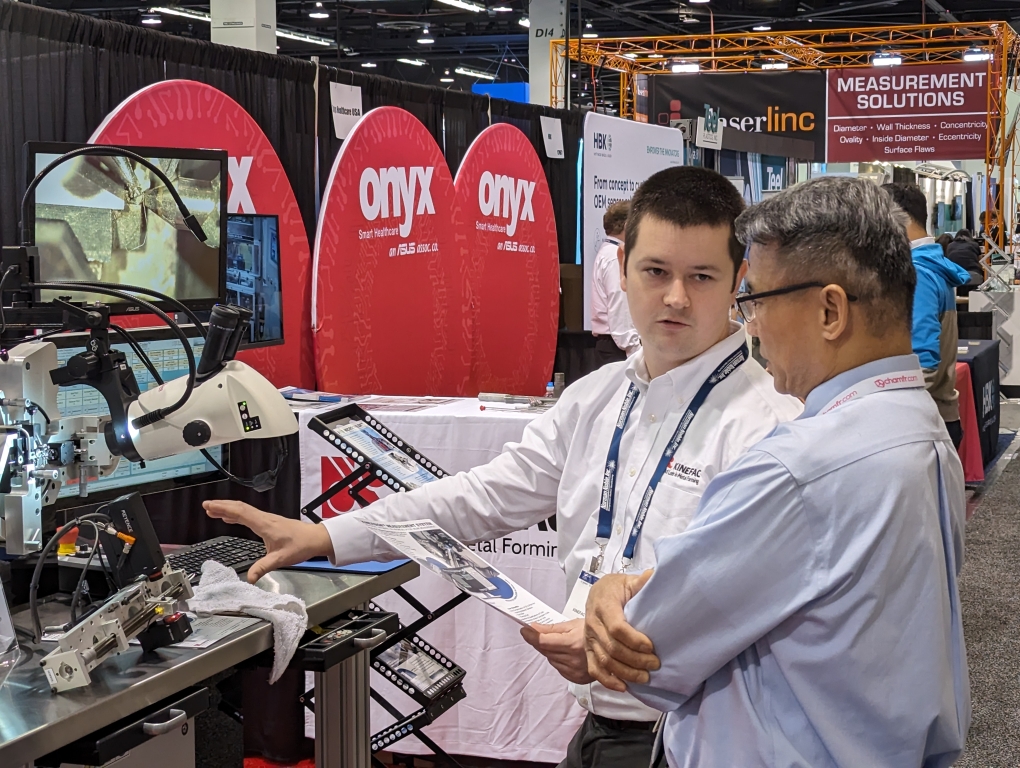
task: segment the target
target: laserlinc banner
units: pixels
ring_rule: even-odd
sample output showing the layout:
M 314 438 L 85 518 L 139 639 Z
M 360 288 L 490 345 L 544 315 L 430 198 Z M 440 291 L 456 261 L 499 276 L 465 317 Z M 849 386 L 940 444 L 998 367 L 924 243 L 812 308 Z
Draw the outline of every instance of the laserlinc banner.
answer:
M 987 66 L 983 63 L 901 66 L 883 72 L 858 68 L 828 70 L 827 156 L 829 162 L 959 160 L 984 158 L 986 150 L 988 81 Z
M 721 124 L 728 130 L 742 130 L 813 141 L 816 147 L 815 162 L 825 162 L 825 120 L 826 88 L 825 73 L 821 71 L 780 71 L 776 72 L 669 74 L 651 76 L 651 112 L 648 122 L 668 127 L 672 120 L 704 117 L 706 104 L 719 110 Z

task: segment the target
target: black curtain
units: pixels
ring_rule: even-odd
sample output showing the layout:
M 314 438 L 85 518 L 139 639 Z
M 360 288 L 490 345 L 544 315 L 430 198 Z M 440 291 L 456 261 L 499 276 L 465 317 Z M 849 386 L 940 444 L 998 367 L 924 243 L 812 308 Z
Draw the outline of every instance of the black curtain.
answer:
M 451 173 L 455 176 L 472 142 L 489 124 L 489 97 L 466 92 L 448 91 L 444 94 L 443 107 L 444 131 L 444 151 Z
M 166 79 L 184 77 L 209 83 L 236 99 L 260 125 L 274 147 L 290 179 L 310 237 L 315 235 L 314 186 L 305 181 L 314 175 L 314 65 L 302 61 L 176 37 L 146 29 L 0 0 L 0 201 L 0 243 L 15 244 L 19 202 L 27 180 L 22 147 L 27 140 L 85 142 L 111 110 L 140 88 Z

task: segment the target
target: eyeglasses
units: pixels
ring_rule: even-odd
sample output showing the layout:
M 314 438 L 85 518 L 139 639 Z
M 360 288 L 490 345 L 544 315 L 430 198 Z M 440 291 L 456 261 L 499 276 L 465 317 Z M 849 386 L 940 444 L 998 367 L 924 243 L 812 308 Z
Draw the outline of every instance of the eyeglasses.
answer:
M 763 292 L 750 294 L 746 293 L 736 296 L 737 309 L 746 323 L 754 322 L 756 315 L 757 302 L 765 298 L 789 294 L 794 292 L 811 288 L 824 288 L 829 284 L 816 281 L 798 284 Z M 847 299 L 851 302 L 859 301 L 857 296 L 847 293 Z

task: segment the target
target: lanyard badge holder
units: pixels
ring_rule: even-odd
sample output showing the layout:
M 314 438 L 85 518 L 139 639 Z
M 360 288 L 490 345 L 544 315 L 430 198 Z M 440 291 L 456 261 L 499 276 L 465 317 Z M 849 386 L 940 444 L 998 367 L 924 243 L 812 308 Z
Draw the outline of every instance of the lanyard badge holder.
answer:
M 584 618 L 588 592 L 604 573 L 604 555 L 612 534 L 615 502 L 615 487 L 622 436 L 639 395 L 638 389 L 631 383 L 616 423 L 605 466 L 596 537 L 596 543 L 599 548 L 598 554 L 592 558 L 588 570 L 582 570 L 564 609 L 564 614 L 571 618 Z M 745 343 L 714 370 L 701 386 L 680 420 L 655 469 L 644 493 L 629 536 L 623 551 L 621 572 L 626 572 L 633 560 L 638 540 L 655 492 L 668 466 L 682 443 L 693 420 L 712 390 L 748 359 L 748 349 Z

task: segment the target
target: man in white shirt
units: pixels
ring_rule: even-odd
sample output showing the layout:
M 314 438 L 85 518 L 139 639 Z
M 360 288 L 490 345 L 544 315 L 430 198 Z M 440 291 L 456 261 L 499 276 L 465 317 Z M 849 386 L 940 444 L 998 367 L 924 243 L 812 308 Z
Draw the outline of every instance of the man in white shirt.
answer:
M 591 324 L 593 333 L 596 337 L 596 352 L 600 365 L 621 361 L 634 354 L 640 346 L 640 338 L 632 320 L 625 294 L 621 287 L 621 252 L 626 221 L 630 210 L 630 200 L 616 202 L 608 207 L 603 217 L 603 226 L 606 236 L 596 255 L 594 265 L 591 309 L 592 313 Z
M 731 183 L 713 170 L 679 166 L 654 174 L 636 191 L 626 227 L 622 286 L 643 345 L 627 362 L 608 365 L 570 386 L 552 409 L 529 424 L 519 444 L 511 444 L 491 463 L 409 492 L 385 497 L 362 511 L 312 525 L 268 514 L 234 501 L 205 502 L 209 515 L 248 526 L 265 540 L 269 554 L 250 569 L 248 579 L 313 556 L 328 555 L 338 564 L 401 556 L 359 523 L 361 519 L 400 521 L 431 518 L 458 538 L 473 543 L 525 529 L 556 513 L 560 561 L 566 574 L 567 614 L 578 617 L 559 625 L 526 627 L 521 633 L 571 684 L 578 701 L 590 714 L 570 745 L 563 766 L 641 766 L 649 762 L 657 713 L 628 694 L 607 690 L 589 677 L 583 641 L 584 588 L 603 573 L 636 572 L 655 566 L 654 543 L 685 530 L 709 481 L 780 423 L 800 414 L 800 402 L 777 393 L 770 377 L 748 354 L 743 329 L 729 320 L 729 310 L 746 267 L 732 224 L 745 205 Z

